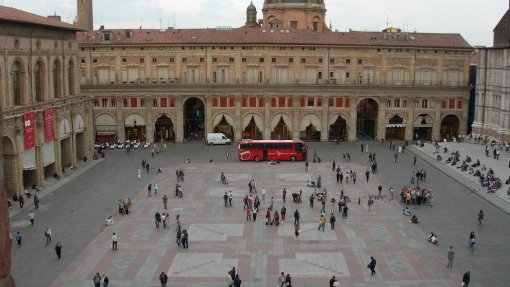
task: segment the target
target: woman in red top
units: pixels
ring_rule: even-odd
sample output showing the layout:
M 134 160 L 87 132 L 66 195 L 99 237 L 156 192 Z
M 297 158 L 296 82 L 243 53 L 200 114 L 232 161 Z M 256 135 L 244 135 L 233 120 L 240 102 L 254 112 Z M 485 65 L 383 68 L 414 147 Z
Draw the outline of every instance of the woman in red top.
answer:
M 267 220 L 266 225 L 270 225 L 271 221 L 271 211 L 268 209 L 266 212 L 266 218 Z

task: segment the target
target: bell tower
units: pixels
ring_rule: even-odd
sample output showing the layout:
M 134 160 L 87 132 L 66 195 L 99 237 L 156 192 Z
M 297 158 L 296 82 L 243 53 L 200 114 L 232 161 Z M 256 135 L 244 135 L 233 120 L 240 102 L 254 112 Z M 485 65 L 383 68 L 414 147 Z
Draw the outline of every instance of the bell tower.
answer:
M 329 30 L 325 20 L 326 11 L 324 0 L 265 0 L 263 8 L 263 24 L 264 28 L 273 29 L 306 29 L 320 32 Z
M 93 30 L 93 5 L 92 0 L 77 0 L 77 26 L 84 29 L 91 31 Z

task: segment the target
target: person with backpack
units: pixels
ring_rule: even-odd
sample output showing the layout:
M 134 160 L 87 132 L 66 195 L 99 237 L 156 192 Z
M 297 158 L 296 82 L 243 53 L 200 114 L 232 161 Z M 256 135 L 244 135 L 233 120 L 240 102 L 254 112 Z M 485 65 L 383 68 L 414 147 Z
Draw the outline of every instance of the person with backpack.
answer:
M 166 287 L 166 285 L 168 281 L 168 276 L 163 272 L 162 271 L 159 277 L 160 283 L 161 283 L 161 287 Z

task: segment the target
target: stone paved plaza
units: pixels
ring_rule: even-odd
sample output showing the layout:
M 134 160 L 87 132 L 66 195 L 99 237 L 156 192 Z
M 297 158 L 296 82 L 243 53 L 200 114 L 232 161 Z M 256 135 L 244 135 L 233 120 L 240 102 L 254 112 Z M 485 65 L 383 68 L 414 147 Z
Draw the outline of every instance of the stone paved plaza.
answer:
M 505 286 L 507 279 L 504 271 L 509 262 L 507 241 L 510 230 L 508 216 L 420 158 L 416 167 L 427 169 L 428 181 L 423 186 L 433 188 L 436 202 L 434 206 L 411 206 L 420 219 L 420 224 L 414 226 L 401 213 L 401 206 L 397 201 L 377 200 L 370 213 L 366 204 L 368 195 L 375 193 L 380 184 L 386 192 L 391 185 L 397 190 L 410 181 L 408 176 L 413 168 L 412 154 L 405 152 L 396 164 L 391 160 L 393 153 L 383 144 L 370 143 L 370 152 L 377 152 L 380 174 L 371 175 L 368 184 L 364 175 L 369 154 L 360 152 L 358 143 L 333 144 L 323 143 L 309 145 L 310 152 L 317 151 L 324 161 L 319 164 L 310 163 L 310 171 L 305 172 L 303 162 L 283 162 L 279 165 L 270 165 L 264 162 L 239 162 L 235 155 L 235 147 L 205 146 L 199 142 L 182 145 L 171 145 L 152 160 L 147 150 L 135 150 L 129 156 L 123 151 L 108 151 L 105 160 L 92 162 L 74 174 L 42 192 L 41 207 L 37 212 L 35 226 L 29 226 L 27 216 L 30 206 L 24 208 L 14 207 L 11 211 L 11 231 L 21 230 L 25 242 L 21 249 L 13 248 L 13 273 L 19 286 L 93 286 L 92 277 L 97 272 L 108 274 L 112 286 L 160 286 L 158 276 L 163 271 L 169 275 L 169 286 L 226 286 L 225 273 L 235 265 L 245 286 L 275 286 L 280 272 L 291 273 L 294 286 L 326 286 L 334 274 L 344 286 L 459 286 L 462 273 L 469 269 L 472 274 L 472 286 Z M 320 209 L 316 201 L 314 209 L 309 207 L 308 198 L 313 189 L 306 187 L 306 181 L 315 179 L 320 173 L 324 188 L 338 199 L 340 189 L 344 189 L 351 199 L 348 219 L 342 219 L 336 208 L 335 213 L 337 220 L 334 231 L 327 222 L 325 232 L 318 231 Z M 248 192 L 248 180 L 256 179 L 258 191 L 264 186 L 267 191 L 256 222 L 246 221 L 242 199 Z M 284 205 L 281 191 L 285 187 L 287 191 L 287 221 L 279 227 L 264 225 L 264 215 L 272 196 L 278 210 Z M 337 185 L 331 166 L 334 159 L 344 170 L 353 170 L 359 175 L 356 184 Z M 162 194 L 169 195 L 170 229 L 155 229 L 154 217 L 155 211 L 163 211 Z M 60 240 L 64 246 L 62 261 L 57 260 L 52 247 L 46 247 L 43 233 L 46 225 L 54 229 L 54 242 Z M 183 228 L 189 231 L 189 249 L 182 249 L 175 244 L 175 218 L 179 213 Z M 117 215 L 116 201 L 126 195 L 133 199 L 132 213 L 126 216 Z M 176 198 L 173 193 L 176 182 L 175 172 L 177 168 L 184 168 L 183 198 Z M 467 236 L 470 230 L 476 230 L 479 244 L 473 255 L 467 251 Z M 149 174 L 144 172 L 141 180 L 136 180 L 136 171 L 143 157 L 148 159 L 152 168 Z M 450 244 L 456 248 L 454 270 L 446 269 L 446 250 Z M 294 238 L 293 213 L 297 208 L 301 214 L 301 234 L 298 240 Z M 476 226 L 476 211 L 481 208 L 487 212 L 486 225 L 482 228 Z M 233 206 L 224 208 L 222 194 L 231 190 L 234 195 Z M 426 241 L 426 235 L 432 230 L 439 234 L 439 248 Z M 155 197 L 146 197 L 148 183 L 159 184 L 159 194 Z M 366 267 L 371 255 L 377 259 L 376 275 L 372 277 Z M 111 251 L 111 236 L 115 231 L 120 239 L 118 251 Z M 291 193 L 303 190 L 303 203 L 293 203 Z M 103 219 L 114 214 L 115 224 L 105 228 Z M 352 162 L 341 161 L 341 152 L 351 152 Z M 225 172 L 229 185 L 220 184 L 219 177 L 220 172 Z M 227 148 L 232 156 L 227 161 L 222 157 Z M 156 174 L 157 167 L 163 167 L 163 174 Z M 188 156 L 193 163 L 184 164 Z M 214 164 L 207 163 L 212 156 Z

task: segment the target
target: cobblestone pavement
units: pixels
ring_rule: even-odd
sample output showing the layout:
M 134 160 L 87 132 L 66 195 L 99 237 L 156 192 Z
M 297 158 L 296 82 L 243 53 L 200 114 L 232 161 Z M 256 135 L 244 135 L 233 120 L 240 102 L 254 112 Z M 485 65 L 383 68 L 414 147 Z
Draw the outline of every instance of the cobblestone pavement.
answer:
M 304 172 L 304 164 L 285 162 L 275 166 L 262 162 L 239 162 L 234 156 L 226 161 L 222 156 L 227 149 L 235 156 L 235 147 L 207 147 L 197 142 L 183 145 L 173 145 L 152 159 L 147 151 L 134 151 L 129 155 L 121 151 L 108 151 L 106 160 L 63 185 L 47 191 L 47 195 L 41 198 L 41 207 L 37 213 L 35 226 L 29 226 L 27 215 L 29 206 L 20 212 L 14 207 L 11 218 L 11 230 L 21 230 L 24 237 L 23 248 L 13 248 L 13 273 L 19 286 L 92 286 L 92 277 L 97 272 L 109 274 L 112 286 L 159 286 L 158 275 L 162 270 L 169 274 L 171 286 L 225 286 L 226 271 L 236 266 L 245 286 L 275 286 L 279 272 L 291 273 L 294 286 L 325 286 L 333 274 L 342 281 L 342 286 L 458 286 L 463 272 L 471 268 L 474 286 L 504 286 L 507 282 L 503 266 L 508 266 L 509 249 L 504 243 L 510 232 L 507 216 L 477 196 L 473 196 L 461 185 L 420 159 L 417 165 L 427 169 L 430 187 L 437 193 L 435 207 L 421 206 L 412 208 L 421 220 L 419 225 L 410 224 L 401 214 L 399 202 L 377 200 L 370 213 L 366 205 L 368 193 L 374 194 L 379 185 L 398 188 L 408 182 L 408 175 L 413 167 L 410 154 L 401 155 L 397 164 L 392 163 L 393 152 L 388 152 L 385 145 L 370 143 L 370 152 L 377 152 L 380 174 L 371 176 L 367 184 L 364 174 L 368 153 L 360 153 L 359 144 L 349 143 L 338 145 L 327 143 L 310 144 L 310 152 L 316 150 L 324 161 L 319 164 L 311 164 L 309 172 Z M 312 189 L 306 187 L 306 181 L 315 179 L 321 173 L 323 186 L 337 198 L 341 187 L 351 198 L 349 218 L 344 221 L 335 210 L 337 221 L 334 231 L 327 224 L 325 232 L 318 231 L 319 207 L 310 208 L 307 199 Z M 247 182 L 254 177 L 258 188 L 264 187 L 268 190 L 256 222 L 246 222 L 241 198 L 248 192 Z M 273 195 L 277 210 L 283 206 L 281 190 L 287 188 L 287 221 L 279 227 L 264 225 L 264 213 Z M 334 159 L 344 170 L 354 170 L 358 175 L 357 184 L 337 185 L 330 167 Z M 155 229 L 154 212 L 163 211 L 162 194 L 169 194 L 170 229 Z M 183 227 L 190 232 L 190 249 L 182 249 L 175 244 L 175 214 L 180 214 Z M 52 247 L 46 247 L 43 233 L 46 225 L 54 229 L 54 244 L 58 239 L 63 245 L 63 258 L 58 261 Z M 126 196 L 134 199 L 133 212 L 126 216 L 117 215 L 116 200 Z M 186 176 L 182 186 L 185 195 L 180 199 L 173 195 L 176 168 L 183 168 Z M 476 229 L 479 245 L 472 255 L 465 248 L 470 229 Z M 136 170 L 143 156 L 151 163 L 150 175 L 144 172 L 141 180 L 136 180 Z M 445 269 L 447 248 L 451 243 L 457 250 L 453 270 Z M 301 214 L 301 235 L 297 241 L 293 233 L 293 213 L 297 208 Z M 486 209 L 487 224 L 480 228 L 476 227 L 476 209 Z M 426 242 L 426 234 L 432 230 L 439 234 L 440 246 L 436 247 Z M 231 189 L 234 195 L 233 207 L 224 208 L 222 195 Z M 149 182 L 160 185 L 158 196 L 148 198 L 146 188 Z M 377 274 L 372 277 L 366 268 L 371 255 L 377 259 Z M 113 231 L 120 235 L 119 251 L 111 251 L 111 238 Z M 304 191 L 304 203 L 292 203 L 291 192 Z M 104 219 L 110 215 L 115 215 L 115 225 L 104 227 Z M 341 161 L 341 152 L 351 152 L 352 162 Z M 224 171 L 230 185 L 219 184 L 219 174 Z M 163 174 L 156 174 L 157 167 L 163 167 Z M 192 164 L 184 163 L 189 156 Z M 212 156 L 214 164 L 207 163 Z

